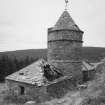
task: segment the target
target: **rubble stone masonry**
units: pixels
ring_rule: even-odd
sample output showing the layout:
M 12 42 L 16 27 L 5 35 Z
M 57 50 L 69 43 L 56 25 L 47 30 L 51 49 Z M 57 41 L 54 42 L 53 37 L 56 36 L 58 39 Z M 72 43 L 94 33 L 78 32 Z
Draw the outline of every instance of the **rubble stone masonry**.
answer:
M 62 30 L 64 29 L 58 30 L 54 30 L 50 28 L 49 30 L 48 28 L 48 62 L 49 62 L 58 68 L 62 71 L 64 75 L 68 75 L 69 76 L 81 78 L 82 76 L 82 70 L 81 72 L 82 66 L 81 68 L 82 60 L 81 56 L 82 46 L 82 36 L 83 32 L 81 31 L 71 30 L 67 29 L 66 31 L 66 29 Z

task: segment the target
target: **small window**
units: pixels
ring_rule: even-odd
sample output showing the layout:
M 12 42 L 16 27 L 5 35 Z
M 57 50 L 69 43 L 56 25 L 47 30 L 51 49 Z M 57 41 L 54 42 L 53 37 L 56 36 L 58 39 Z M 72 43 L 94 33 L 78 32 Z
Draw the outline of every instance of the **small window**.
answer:
M 22 86 L 20 86 L 20 94 L 23 95 L 24 95 L 25 88 Z

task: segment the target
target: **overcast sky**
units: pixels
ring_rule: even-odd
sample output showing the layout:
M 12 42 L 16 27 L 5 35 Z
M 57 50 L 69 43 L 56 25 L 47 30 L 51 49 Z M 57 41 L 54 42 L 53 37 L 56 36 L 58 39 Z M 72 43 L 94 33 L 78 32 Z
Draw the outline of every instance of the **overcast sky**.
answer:
M 65 4 L 64 0 L 0 0 L 0 51 L 18 50 L 23 49 L 27 49 L 46 48 L 47 46 L 47 29 L 48 27 L 52 27 L 56 22 L 64 10 Z M 84 42 L 84 46 L 96 46 L 105 47 L 105 0 L 68 0 L 70 1 L 69 3 L 68 10 L 70 14 L 79 27 L 84 31 L 84 36 L 83 38 Z

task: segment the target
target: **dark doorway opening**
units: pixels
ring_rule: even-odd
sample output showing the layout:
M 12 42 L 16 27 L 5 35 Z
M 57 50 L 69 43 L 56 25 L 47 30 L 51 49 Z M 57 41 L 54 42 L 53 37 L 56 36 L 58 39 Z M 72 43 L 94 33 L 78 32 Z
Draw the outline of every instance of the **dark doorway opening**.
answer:
M 20 86 L 20 94 L 23 95 L 24 95 L 25 88 L 22 86 Z
M 88 71 L 83 71 L 83 81 L 86 82 L 89 80 L 89 75 Z

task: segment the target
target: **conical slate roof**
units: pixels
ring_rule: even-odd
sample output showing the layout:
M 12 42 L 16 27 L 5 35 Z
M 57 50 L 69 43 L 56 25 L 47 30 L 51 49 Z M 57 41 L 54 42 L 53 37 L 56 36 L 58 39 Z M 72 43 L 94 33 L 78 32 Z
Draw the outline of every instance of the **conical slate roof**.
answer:
M 54 29 L 56 30 L 67 29 L 73 30 L 80 31 L 79 27 L 78 27 L 70 15 L 66 9 L 62 14 L 53 28 Z

